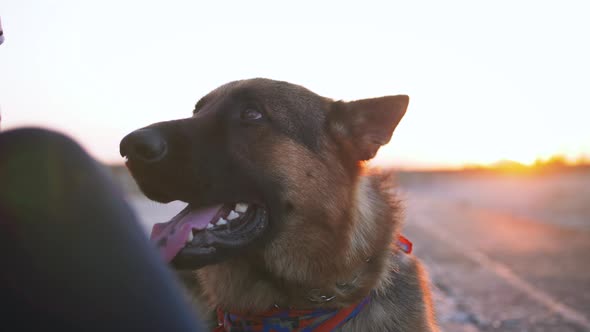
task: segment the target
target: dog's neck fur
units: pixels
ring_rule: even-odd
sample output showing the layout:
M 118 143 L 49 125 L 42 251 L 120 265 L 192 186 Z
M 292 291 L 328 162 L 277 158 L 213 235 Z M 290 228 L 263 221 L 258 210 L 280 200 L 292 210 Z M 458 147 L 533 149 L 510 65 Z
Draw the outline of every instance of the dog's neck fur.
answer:
M 236 259 L 200 269 L 198 275 L 209 304 L 215 307 L 219 306 L 227 310 L 258 312 L 274 307 L 287 307 L 300 309 L 318 307 L 343 307 L 359 301 L 373 291 L 380 292 L 389 285 L 388 273 L 391 269 L 391 261 L 392 241 L 398 234 L 400 209 L 388 188 L 380 188 L 378 179 L 381 175 L 363 175 L 356 182 L 356 189 L 350 198 L 350 209 L 342 213 L 339 227 L 346 227 L 347 238 L 339 239 L 299 239 L 319 246 L 317 252 L 293 252 L 283 240 L 274 242 L 283 247 L 270 246 L 265 252 L 246 259 Z M 346 255 L 335 257 L 332 253 L 336 246 L 345 246 Z M 276 261 L 276 255 L 283 255 L 282 266 L 267 266 L 267 261 Z M 322 297 L 333 298 L 329 301 L 316 301 Z M 274 259 L 264 260 L 265 255 L 272 255 Z M 311 261 L 320 263 L 313 266 L 305 263 Z M 309 255 L 318 255 L 312 260 L 308 259 Z

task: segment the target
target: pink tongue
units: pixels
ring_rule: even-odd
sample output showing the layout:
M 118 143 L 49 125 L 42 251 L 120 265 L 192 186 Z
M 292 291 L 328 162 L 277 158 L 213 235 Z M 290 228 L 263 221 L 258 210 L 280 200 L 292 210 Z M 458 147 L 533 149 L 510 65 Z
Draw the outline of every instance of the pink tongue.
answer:
M 150 239 L 156 243 L 166 262 L 170 262 L 185 245 L 190 232 L 194 229 L 200 230 L 205 229 L 208 224 L 217 214 L 223 205 L 217 205 L 194 210 L 190 210 L 188 213 L 183 210 L 180 214 L 168 222 L 155 224 L 152 229 Z

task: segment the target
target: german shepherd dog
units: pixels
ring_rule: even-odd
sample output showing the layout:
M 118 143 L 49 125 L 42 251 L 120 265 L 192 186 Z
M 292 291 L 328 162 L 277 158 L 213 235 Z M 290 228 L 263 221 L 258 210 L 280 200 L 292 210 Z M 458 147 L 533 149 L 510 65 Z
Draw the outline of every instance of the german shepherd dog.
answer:
M 155 225 L 151 236 L 163 256 L 180 274 L 191 296 L 199 303 L 200 317 L 209 318 L 216 331 L 437 331 L 428 283 L 424 270 L 416 257 L 403 251 L 397 243 L 400 233 L 402 208 L 393 194 L 390 176 L 365 169 L 364 162 L 374 157 L 380 146 L 389 142 L 393 132 L 405 113 L 409 100 L 408 96 L 400 95 L 346 102 L 333 100 L 318 95 L 298 85 L 266 79 L 251 79 L 226 83 L 199 100 L 190 118 L 152 124 L 129 134 L 121 141 L 120 151 L 140 188 L 148 198 L 159 202 L 184 201 L 189 205 L 169 222 Z

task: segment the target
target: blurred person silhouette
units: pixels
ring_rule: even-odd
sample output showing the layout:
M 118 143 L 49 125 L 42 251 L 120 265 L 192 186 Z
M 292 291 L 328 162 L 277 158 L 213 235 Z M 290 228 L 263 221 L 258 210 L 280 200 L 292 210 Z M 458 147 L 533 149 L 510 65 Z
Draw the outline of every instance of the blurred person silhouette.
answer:
M 2 319 L 2 330 L 11 331 L 53 330 L 64 331 L 202 331 L 173 276 L 145 235 L 131 209 L 103 166 L 94 160 L 73 140 L 59 133 L 37 128 L 25 128 L 0 132 L 0 263 L 0 311 Z M 4 37 L 0 32 L 0 44 Z
M 0 20 L 0 45 L 4 42 L 4 38 L 2 26 L 1 21 L 1 17 Z

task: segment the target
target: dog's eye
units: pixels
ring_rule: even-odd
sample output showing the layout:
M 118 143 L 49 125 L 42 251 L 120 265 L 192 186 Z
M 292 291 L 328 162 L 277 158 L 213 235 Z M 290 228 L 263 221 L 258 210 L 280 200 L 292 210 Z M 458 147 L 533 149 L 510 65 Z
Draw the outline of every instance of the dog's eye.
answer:
M 254 109 L 249 108 L 244 110 L 243 110 L 240 115 L 240 118 L 243 120 L 252 121 L 261 119 L 263 117 L 262 113 Z

